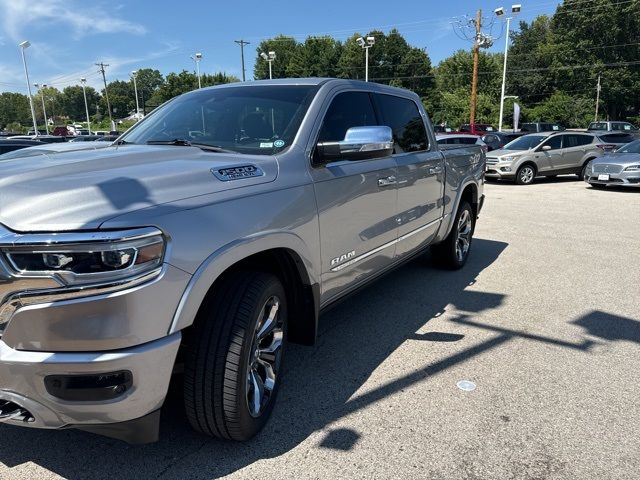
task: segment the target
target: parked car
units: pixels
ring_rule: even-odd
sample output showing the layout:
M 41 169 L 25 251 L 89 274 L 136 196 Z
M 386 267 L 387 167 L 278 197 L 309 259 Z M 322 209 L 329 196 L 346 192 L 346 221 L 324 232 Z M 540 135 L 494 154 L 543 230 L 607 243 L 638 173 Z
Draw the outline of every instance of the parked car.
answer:
M 94 150 L 108 147 L 111 145 L 104 143 L 75 143 L 71 142 L 44 144 L 39 141 L 36 145 L 5 153 L 0 156 L 0 160 L 8 160 L 17 158 L 30 157 L 38 155 L 85 150 Z M 3 144 L 0 140 L 0 146 Z
M 585 173 L 585 181 L 595 188 L 603 188 L 608 185 L 612 185 L 626 187 L 640 187 L 640 140 L 636 140 L 621 147 L 615 151 L 590 161 L 587 166 Z
M 532 123 L 523 123 L 519 129 L 524 133 L 537 133 L 544 132 L 561 131 L 566 130 L 562 126 L 556 123 L 548 122 L 534 122 Z
M 435 125 L 434 124 L 433 129 L 436 134 L 441 133 L 448 133 L 452 132 L 452 129 L 443 125 Z
M 451 145 L 455 145 L 459 146 L 464 145 L 477 145 L 481 147 L 485 153 L 488 151 L 488 147 L 480 137 L 474 135 L 454 134 L 448 134 L 446 135 L 437 135 L 436 138 L 438 145 L 447 147 Z
M 76 136 L 90 136 L 91 134 L 89 130 L 87 129 L 76 129 L 75 134 L 76 132 Z
M 314 344 L 319 313 L 350 293 L 430 248 L 433 260 L 450 268 L 461 268 L 468 259 L 476 217 L 483 204 L 484 153 L 476 146 L 440 151 L 419 96 L 403 89 L 352 80 L 298 78 L 233 84 L 195 90 L 164 104 L 121 137 L 119 145 L 100 150 L 35 157 L 29 162 L 1 162 L 2 196 L 0 231 L 2 281 L 0 371 L 3 421 L 7 424 L 39 428 L 79 428 L 136 442 L 157 440 L 159 415 L 173 372 L 183 370 L 186 416 L 197 431 L 227 439 L 244 440 L 253 437 L 269 419 L 281 381 L 283 350 L 288 342 Z
M 28 130 L 27 135 L 31 136 L 40 135 L 46 135 L 48 134 L 46 130 L 44 129 L 40 130 L 39 129 L 37 133 L 36 134 L 35 130 Z
M 4 154 L 29 147 L 40 145 L 43 145 L 43 142 L 33 140 L 13 139 L 2 139 L 0 142 L 0 155 Z
M 39 141 L 43 143 L 62 143 L 67 141 L 65 137 L 49 135 L 18 135 L 16 136 L 8 137 L 8 139 L 19 140 L 34 140 Z
M 94 135 L 78 135 L 70 140 L 71 143 L 84 142 L 91 142 L 104 138 L 104 136 Z
M 573 132 L 545 132 L 523 136 L 509 143 L 502 149 L 494 151 L 487 155 L 487 165 L 486 178 L 515 180 L 516 184 L 532 184 L 536 176 L 553 176 L 561 174 L 577 174 L 580 179 L 584 178 L 585 169 L 588 162 L 603 155 L 612 145 L 602 143 L 598 136 L 589 133 Z
M 599 121 L 590 123 L 588 127 L 588 131 L 613 131 L 634 132 L 634 133 L 638 132 L 638 128 L 632 124 L 628 122 L 616 121 Z
M 489 151 L 497 150 L 504 147 L 508 143 L 518 138 L 525 134 L 521 132 L 494 132 L 485 135 L 480 138 L 487 146 Z
M 460 127 L 459 131 L 451 133 L 459 134 L 463 133 L 475 135 L 482 136 L 488 133 L 497 131 L 496 128 L 489 124 L 483 124 L 476 123 L 472 124 L 465 124 Z
M 52 135 L 56 136 L 67 137 L 73 136 L 72 134 L 66 126 L 58 126 L 53 129 Z

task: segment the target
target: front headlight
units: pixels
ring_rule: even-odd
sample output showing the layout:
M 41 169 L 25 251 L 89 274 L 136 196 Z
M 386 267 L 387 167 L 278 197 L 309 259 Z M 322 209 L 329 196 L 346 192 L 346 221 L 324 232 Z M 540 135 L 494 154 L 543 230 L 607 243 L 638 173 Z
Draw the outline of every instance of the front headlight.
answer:
M 501 160 L 503 162 L 508 162 L 510 163 L 514 161 L 516 157 L 510 156 L 504 156 L 506 157 L 502 157 Z
M 626 168 L 625 167 L 625 171 L 640 171 L 640 164 L 636 165 L 632 165 Z
M 49 241 L 33 243 L 28 243 L 37 236 L 26 236 L 14 245 L 2 247 L 2 251 L 11 267 L 21 276 L 43 276 L 54 277 L 66 285 L 105 284 L 136 278 L 155 270 L 161 266 L 165 251 L 165 238 L 158 229 L 148 228 L 123 232 L 85 233 L 51 235 Z M 38 234 L 38 240 L 45 236 Z

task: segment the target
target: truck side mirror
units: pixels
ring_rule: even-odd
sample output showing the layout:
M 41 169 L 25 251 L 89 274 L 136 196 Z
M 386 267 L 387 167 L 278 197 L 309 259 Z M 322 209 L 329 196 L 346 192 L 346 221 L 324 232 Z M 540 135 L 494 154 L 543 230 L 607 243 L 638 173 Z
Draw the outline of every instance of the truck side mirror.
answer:
M 323 162 L 327 162 L 339 160 L 358 160 L 380 158 L 388 156 L 392 154 L 394 145 L 392 131 L 390 127 L 386 126 L 366 126 L 362 127 L 353 127 L 348 129 L 345 135 L 344 140 L 335 142 L 319 142 L 317 145 L 317 159 Z

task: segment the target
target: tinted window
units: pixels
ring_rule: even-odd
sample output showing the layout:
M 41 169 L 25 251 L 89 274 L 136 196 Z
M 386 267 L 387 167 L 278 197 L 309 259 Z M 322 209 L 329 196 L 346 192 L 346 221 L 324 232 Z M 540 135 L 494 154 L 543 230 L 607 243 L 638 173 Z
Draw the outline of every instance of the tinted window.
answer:
M 458 143 L 463 144 L 476 144 L 477 142 L 477 138 L 465 137 L 460 137 Z
M 541 136 L 537 135 L 525 135 L 527 136 L 520 137 L 504 146 L 503 148 L 509 150 L 527 150 L 535 147 L 539 145 L 546 137 Z
M 550 146 L 552 151 L 553 150 L 560 149 L 562 145 L 562 135 L 558 135 L 550 138 L 542 145 L 545 146 Z
M 394 147 L 394 153 L 400 153 L 426 150 L 428 147 L 427 135 L 423 120 L 414 101 L 404 98 L 388 95 L 376 95 L 375 97 L 381 112 L 382 119 L 381 123 L 388 126 L 392 129 L 395 144 Z
M 2 154 L 13 151 L 19 149 L 23 148 L 23 146 L 13 145 L 0 145 L 0 154 Z
M 482 140 L 486 143 L 490 143 L 499 142 L 499 138 L 494 135 L 486 135 L 482 137 Z
M 527 132 L 537 132 L 537 128 L 536 124 L 528 124 L 526 123 L 521 126 L 521 130 Z
M 590 130 L 608 130 L 607 125 L 605 122 L 593 122 L 595 123 L 591 123 L 588 128 Z
M 599 137 L 602 141 L 606 143 L 610 143 L 623 144 L 631 142 L 635 139 L 634 135 L 630 134 L 622 133 L 613 133 L 611 134 L 599 135 Z
M 346 132 L 350 127 L 369 126 L 374 126 L 378 124 L 370 98 L 369 94 L 365 92 L 345 92 L 337 95 L 333 100 L 325 116 L 318 140 L 318 142 L 334 142 L 344 140 Z
M 590 135 L 576 135 L 578 144 L 578 146 L 590 145 L 589 144 L 593 143 L 594 137 Z
M 563 148 L 572 148 L 577 147 L 581 145 L 580 140 L 581 137 L 577 135 L 565 135 L 564 138 Z

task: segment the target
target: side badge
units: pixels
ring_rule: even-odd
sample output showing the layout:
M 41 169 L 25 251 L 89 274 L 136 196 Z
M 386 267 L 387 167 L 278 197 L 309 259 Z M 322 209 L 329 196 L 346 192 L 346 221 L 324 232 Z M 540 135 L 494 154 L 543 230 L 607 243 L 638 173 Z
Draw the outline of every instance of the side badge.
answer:
M 229 181 L 248 178 L 264 176 L 264 172 L 258 167 L 254 165 L 245 165 L 243 166 L 222 168 L 218 169 L 211 169 L 211 171 L 215 177 L 222 181 Z
M 284 147 L 285 143 L 285 141 L 281 139 L 280 139 L 273 141 L 273 146 L 277 148 L 279 148 Z

